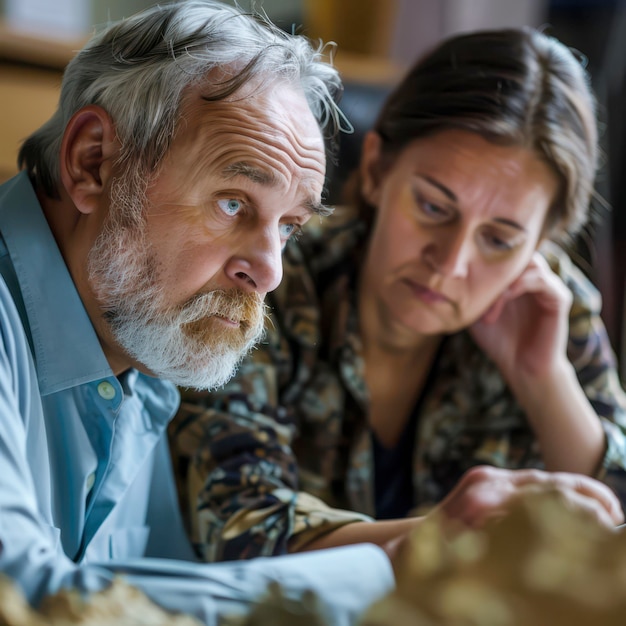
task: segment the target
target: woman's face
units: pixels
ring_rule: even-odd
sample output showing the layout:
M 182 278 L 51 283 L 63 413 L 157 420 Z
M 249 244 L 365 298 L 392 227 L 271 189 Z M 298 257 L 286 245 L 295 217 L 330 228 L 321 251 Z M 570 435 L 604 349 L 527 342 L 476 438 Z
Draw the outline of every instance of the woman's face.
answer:
M 522 273 L 540 242 L 547 213 L 558 190 L 558 179 L 550 168 L 527 148 L 494 145 L 475 133 L 451 129 L 409 143 L 386 170 L 380 167 L 380 137 L 372 132 L 366 137 L 362 162 L 363 194 L 377 210 L 361 285 L 384 321 L 421 334 L 451 333 L 465 328 L 481 317 L 509 284 Z

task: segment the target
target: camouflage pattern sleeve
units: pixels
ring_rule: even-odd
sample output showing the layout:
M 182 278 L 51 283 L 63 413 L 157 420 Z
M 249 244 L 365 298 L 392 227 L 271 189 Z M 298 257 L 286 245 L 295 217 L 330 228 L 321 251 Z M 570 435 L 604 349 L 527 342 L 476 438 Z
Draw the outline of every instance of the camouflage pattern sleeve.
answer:
M 296 427 L 283 408 L 276 408 L 276 366 L 267 362 L 267 352 L 261 346 L 244 362 L 236 378 L 219 393 L 184 392 L 181 407 L 170 428 L 172 454 L 183 510 L 194 547 L 201 558 L 209 562 L 251 558 L 263 555 L 277 555 L 298 550 L 319 536 L 348 523 L 371 519 L 360 514 L 331 508 L 315 497 L 298 491 L 297 463 L 290 446 Z
M 616 358 L 601 316 L 601 298 L 599 292 L 564 252 L 553 246 L 545 253 L 553 269 L 562 279 L 573 293 L 573 302 L 570 314 L 570 328 L 568 348 L 568 356 L 575 368 L 582 388 L 602 422 L 606 438 L 606 453 L 595 477 L 604 481 L 616 491 L 622 502 L 626 502 L 626 396 L 619 377 Z

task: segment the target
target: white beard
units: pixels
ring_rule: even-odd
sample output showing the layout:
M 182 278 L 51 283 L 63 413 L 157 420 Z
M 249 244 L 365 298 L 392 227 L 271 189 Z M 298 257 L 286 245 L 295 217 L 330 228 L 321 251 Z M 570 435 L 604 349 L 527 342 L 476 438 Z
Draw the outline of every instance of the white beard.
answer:
M 137 203 L 145 202 L 141 194 L 128 192 L 122 181 L 116 181 L 113 188 L 109 218 L 89 255 L 89 280 L 114 338 L 125 351 L 154 375 L 168 380 L 180 386 L 201 389 L 215 389 L 228 381 L 245 355 L 262 336 L 264 325 L 264 305 L 261 295 L 237 290 L 212 292 L 196 295 L 183 304 L 173 306 L 166 303 L 167 295 L 159 284 L 156 266 L 145 239 L 145 226 L 142 218 L 127 218 L 138 214 Z M 238 321 L 239 327 L 229 326 L 214 316 Z

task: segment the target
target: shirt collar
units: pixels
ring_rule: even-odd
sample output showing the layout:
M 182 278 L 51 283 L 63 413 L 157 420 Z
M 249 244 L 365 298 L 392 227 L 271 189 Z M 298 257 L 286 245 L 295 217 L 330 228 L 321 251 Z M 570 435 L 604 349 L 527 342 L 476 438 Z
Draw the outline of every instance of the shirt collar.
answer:
M 0 188 L 0 227 L 23 297 L 27 318 L 23 323 L 30 329 L 40 390 L 43 395 L 112 375 L 98 339 L 26 173 L 23 172 Z

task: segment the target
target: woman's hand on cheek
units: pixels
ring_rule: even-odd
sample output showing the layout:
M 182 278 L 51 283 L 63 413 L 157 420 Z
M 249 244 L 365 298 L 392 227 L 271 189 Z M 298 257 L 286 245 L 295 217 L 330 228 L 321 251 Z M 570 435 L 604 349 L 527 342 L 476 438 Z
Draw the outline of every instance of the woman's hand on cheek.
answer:
M 508 383 L 513 386 L 520 376 L 528 379 L 548 375 L 567 357 L 568 318 L 573 296 L 566 286 L 550 268 L 543 256 L 536 252 L 528 265 L 517 279 L 501 294 L 484 315 L 469 328 L 475 341 L 498 366 Z

